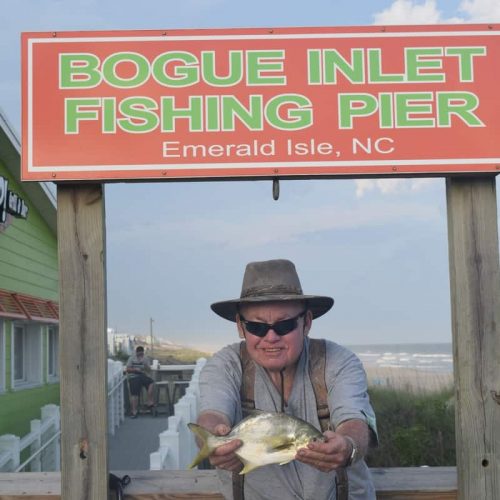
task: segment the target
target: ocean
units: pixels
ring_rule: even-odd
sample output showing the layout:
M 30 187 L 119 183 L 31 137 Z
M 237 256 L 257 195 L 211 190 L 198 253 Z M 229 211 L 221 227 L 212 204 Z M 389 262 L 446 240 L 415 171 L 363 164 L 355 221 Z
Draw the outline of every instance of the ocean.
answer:
M 453 364 L 452 343 L 422 343 L 420 344 L 384 344 L 362 345 L 348 345 L 347 347 L 356 353 L 366 367 L 373 366 L 384 368 L 408 368 L 443 373 L 453 373 Z

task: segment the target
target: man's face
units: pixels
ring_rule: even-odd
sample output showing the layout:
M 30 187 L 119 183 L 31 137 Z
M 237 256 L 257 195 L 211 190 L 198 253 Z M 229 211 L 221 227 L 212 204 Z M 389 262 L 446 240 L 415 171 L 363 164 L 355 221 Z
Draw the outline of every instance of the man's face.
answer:
M 298 319 L 296 328 L 285 335 L 279 336 L 273 329 L 269 329 L 264 337 L 260 337 L 248 332 L 241 320 L 241 316 L 248 321 L 272 324 L 295 317 L 305 311 L 305 304 L 299 300 L 289 302 L 271 302 L 259 304 L 243 305 L 240 310 L 241 315 L 237 317 L 237 326 L 241 337 L 246 339 L 248 353 L 254 361 L 269 371 L 279 371 L 286 367 L 293 366 L 298 360 L 302 351 L 304 339 L 311 327 L 312 317 L 310 311 Z

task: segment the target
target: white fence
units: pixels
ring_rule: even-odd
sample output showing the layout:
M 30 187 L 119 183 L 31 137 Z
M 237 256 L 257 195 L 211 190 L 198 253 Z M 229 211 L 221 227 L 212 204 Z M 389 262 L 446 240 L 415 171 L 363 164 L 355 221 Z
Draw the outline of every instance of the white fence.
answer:
M 158 450 L 150 454 L 150 470 L 171 470 L 186 469 L 196 455 L 198 450 L 193 435 L 187 426 L 188 422 L 195 422 L 198 416 L 199 396 L 199 377 L 201 370 L 206 362 L 205 358 L 200 358 L 197 362 L 189 385 L 186 390 L 185 394 L 174 406 L 174 414 L 168 418 L 168 429 L 159 435 L 160 446 Z
M 121 425 L 125 418 L 124 389 L 123 391 L 124 375 L 123 371 L 125 366 L 119 361 L 115 361 L 108 359 L 108 431 L 110 435 L 115 435 L 115 429 Z
M 60 471 L 60 411 L 57 405 L 49 404 L 41 408 L 41 420 L 32 420 L 30 433 L 22 438 L 9 434 L 0 436 L 0 472 L 18 472 L 28 470 L 32 472 Z M 114 436 L 115 429 L 124 421 L 123 364 L 118 361 L 108 360 L 108 432 Z M 21 463 L 22 453 L 30 455 Z
M 0 471 L 5 472 L 18 472 L 24 470 L 29 463 L 29 471 L 56 471 L 60 470 L 60 415 L 58 405 L 49 404 L 41 408 L 41 420 L 36 419 L 31 421 L 31 432 L 22 438 L 11 434 L 8 434 L 0 436 Z M 21 464 L 21 455 L 24 450 L 29 450 L 30 457 Z

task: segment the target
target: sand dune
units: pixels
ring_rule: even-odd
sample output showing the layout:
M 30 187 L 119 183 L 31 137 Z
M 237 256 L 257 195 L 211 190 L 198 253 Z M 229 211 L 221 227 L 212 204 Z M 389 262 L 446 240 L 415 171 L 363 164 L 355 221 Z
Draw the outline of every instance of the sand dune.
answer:
M 387 387 L 406 390 L 413 392 L 422 392 L 437 391 L 443 389 L 453 387 L 453 373 L 436 372 L 406 368 L 381 367 L 367 363 L 365 366 L 369 386 L 376 386 Z

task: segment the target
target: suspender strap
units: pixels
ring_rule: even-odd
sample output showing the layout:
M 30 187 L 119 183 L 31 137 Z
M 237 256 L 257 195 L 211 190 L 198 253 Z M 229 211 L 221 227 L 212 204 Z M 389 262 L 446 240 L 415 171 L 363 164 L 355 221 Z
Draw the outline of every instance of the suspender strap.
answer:
M 325 372 L 326 368 L 326 342 L 322 339 L 309 339 L 309 373 L 316 400 L 317 412 L 322 432 L 330 429 L 330 413 L 328 405 L 328 390 L 326 384 Z
M 330 413 L 328 405 L 328 389 L 326 383 L 326 342 L 322 339 L 309 339 L 309 373 L 315 396 L 316 401 L 318 418 L 322 432 L 331 429 L 330 422 Z M 336 470 L 335 485 L 336 483 L 336 500 L 348 500 L 348 475 L 345 468 L 340 468 Z
M 247 416 L 249 410 L 255 410 L 254 384 L 255 380 L 255 365 L 253 361 L 250 357 L 247 350 L 245 341 L 240 342 L 240 357 L 242 368 L 242 381 L 240 391 L 240 397 L 242 408 L 243 417 Z
M 348 500 L 349 496 L 348 477 L 347 473 L 346 468 L 340 468 L 336 470 L 336 477 L 335 481 L 336 487 L 336 500 Z
M 232 484 L 233 496 L 233 500 L 244 500 L 244 475 L 241 475 L 237 472 L 233 472 L 232 475 Z

